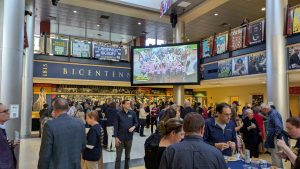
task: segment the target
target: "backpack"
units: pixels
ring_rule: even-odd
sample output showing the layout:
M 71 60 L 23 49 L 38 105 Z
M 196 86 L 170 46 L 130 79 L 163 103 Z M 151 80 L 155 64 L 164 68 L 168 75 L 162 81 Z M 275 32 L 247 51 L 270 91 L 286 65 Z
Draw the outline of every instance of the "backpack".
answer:
M 157 168 L 156 164 L 158 160 L 157 158 L 159 145 L 161 138 L 161 137 L 160 133 L 156 130 L 154 134 L 153 134 L 147 138 L 144 145 L 145 151 L 145 155 L 144 159 L 145 163 L 145 168 L 148 169 L 155 169 Z

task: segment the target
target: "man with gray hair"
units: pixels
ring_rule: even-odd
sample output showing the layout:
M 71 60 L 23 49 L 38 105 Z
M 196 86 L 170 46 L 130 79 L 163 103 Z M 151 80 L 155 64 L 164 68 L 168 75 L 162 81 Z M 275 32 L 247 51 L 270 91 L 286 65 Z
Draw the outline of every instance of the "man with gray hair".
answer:
M 53 105 L 54 109 L 52 113 L 55 119 L 47 122 L 44 127 L 44 130 L 40 149 L 38 165 L 38 169 L 81 169 L 81 151 L 85 148 L 86 140 L 85 129 L 84 125 L 80 120 L 73 117 L 68 116 L 67 113 L 69 109 L 69 105 L 66 99 L 59 98 L 54 101 Z
M 261 104 L 261 111 L 264 113 L 268 115 L 267 123 L 268 125 L 268 129 L 265 144 L 264 142 L 264 147 L 271 153 L 272 163 L 272 165 L 275 165 L 280 168 L 283 168 L 283 165 L 281 160 L 277 155 L 278 149 L 275 143 L 276 139 L 279 138 L 281 139 L 282 135 L 283 127 L 283 123 L 281 115 L 276 110 L 272 109 L 270 105 L 266 103 L 262 103 L 264 104 Z
M 196 110 L 192 108 L 191 109 L 191 105 L 190 101 L 186 101 L 184 104 L 185 107 L 184 108 L 181 112 L 180 116 L 183 120 L 184 118 L 188 113 L 192 112 L 196 112 Z

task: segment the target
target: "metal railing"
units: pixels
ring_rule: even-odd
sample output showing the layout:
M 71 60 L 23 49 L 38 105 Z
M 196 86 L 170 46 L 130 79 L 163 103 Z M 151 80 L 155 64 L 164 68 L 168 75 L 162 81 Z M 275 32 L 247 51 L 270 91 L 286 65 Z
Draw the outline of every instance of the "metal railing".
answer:
M 97 59 L 99 58 L 95 58 L 94 53 L 95 45 L 99 45 L 104 47 L 116 49 L 121 49 L 122 53 L 122 54 L 118 60 L 123 61 L 129 61 L 129 53 L 130 47 L 127 45 L 122 45 L 114 43 L 109 43 L 102 41 L 94 39 L 90 39 L 78 37 L 70 36 L 56 34 L 53 34 L 49 35 L 34 35 L 34 53 L 37 54 L 43 54 L 53 56 L 75 57 L 93 59 Z

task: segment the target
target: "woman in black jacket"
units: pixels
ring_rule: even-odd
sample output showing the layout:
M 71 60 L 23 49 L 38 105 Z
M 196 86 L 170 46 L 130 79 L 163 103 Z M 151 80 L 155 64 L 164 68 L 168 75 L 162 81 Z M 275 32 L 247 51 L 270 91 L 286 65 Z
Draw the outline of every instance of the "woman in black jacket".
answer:
M 240 131 L 243 135 L 243 140 L 245 144 L 246 149 L 250 150 L 250 157 L 253 157 L 258 158 L 259 156 L 259 152 L 258 150 L 261 139 L 260 132 L 256 121 L 253 117 L 253 111 L 250 109 L 248 109 L 244 112 L 246 112 L 247 116 L 243 121 L 243 125 L 244 124 Z

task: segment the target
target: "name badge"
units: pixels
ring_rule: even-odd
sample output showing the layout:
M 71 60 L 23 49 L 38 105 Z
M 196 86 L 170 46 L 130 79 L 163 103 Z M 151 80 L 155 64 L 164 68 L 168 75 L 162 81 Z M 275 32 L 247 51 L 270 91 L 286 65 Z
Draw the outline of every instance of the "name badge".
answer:
M 132 115 L 128 115 L 129 118 L 132 118 Z

